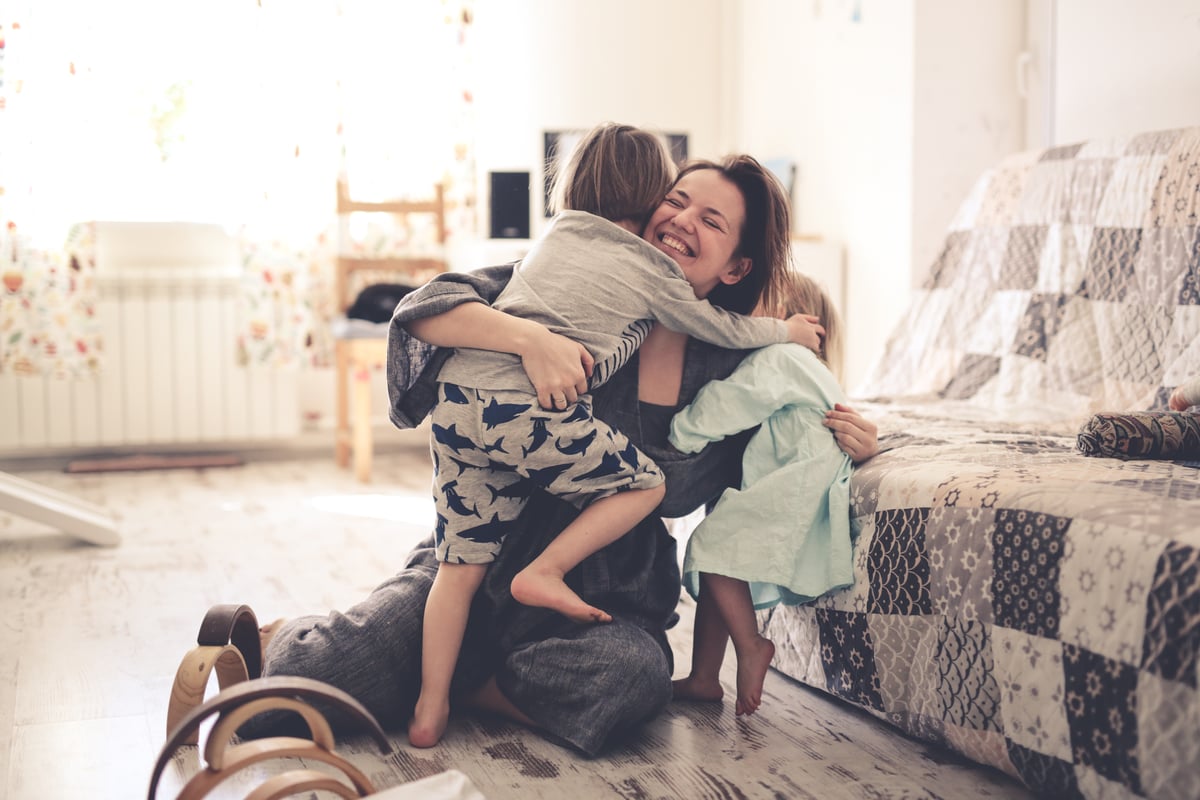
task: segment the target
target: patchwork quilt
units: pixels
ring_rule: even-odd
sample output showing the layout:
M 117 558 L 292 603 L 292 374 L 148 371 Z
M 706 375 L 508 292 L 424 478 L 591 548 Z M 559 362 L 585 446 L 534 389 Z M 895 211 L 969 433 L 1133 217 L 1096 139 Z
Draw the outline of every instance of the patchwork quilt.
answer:
M 1200 798 L 1200 463 L 1179 458 L 1135 459 L 1087 455 L 1077 436 L 1094 413 L 1163 410 L 1171 387 L 1200 372 L 1200 129 L 1184 129 L 1017 154 L 983 174 L 949 230 L 943 251 L 862 389 L 862 410 L 880 423 L 882 452 L 855 471 L 851 500 L 856 525 L 854 585 L 807 604 L 763 611 L 759 620 L 778 647 L 775 665 L 781 672 L 851 703 L 915 736 L 1006 771 L 1046 798 Z

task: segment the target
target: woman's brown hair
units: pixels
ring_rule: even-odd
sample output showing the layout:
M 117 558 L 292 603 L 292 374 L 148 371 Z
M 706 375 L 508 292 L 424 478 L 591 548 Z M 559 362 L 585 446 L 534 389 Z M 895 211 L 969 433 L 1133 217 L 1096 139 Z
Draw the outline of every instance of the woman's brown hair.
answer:
M 703 169 L 714 169 L 737 187 L 744 199 L 745 215 L 734 256 L 748 258 L 751 263 L 750 272 L 736 284 L 719 284 L 706 296 L 710 302 L 731 311 L 748 314 L 761 302 L 768 308 L 780 306 L 791 258 L 790 241 L 790 209 L 786 194 L 775 176 L 753 157 L 746 155 L 732 155 L 718 161 L 700 160 L 691 161 L 680 170 L 679 177 Z
M 566 209 L 584 211 L 612 221 L 633 220 L 641 228 L 661 202 L 675 178 L 675 167 L 662 138 L 651 132 L 629 125 L 602 123 L 585 134 L 575 146 L 564 166 L 557 170 L 552 185 L 550 210 L 553 214 Z

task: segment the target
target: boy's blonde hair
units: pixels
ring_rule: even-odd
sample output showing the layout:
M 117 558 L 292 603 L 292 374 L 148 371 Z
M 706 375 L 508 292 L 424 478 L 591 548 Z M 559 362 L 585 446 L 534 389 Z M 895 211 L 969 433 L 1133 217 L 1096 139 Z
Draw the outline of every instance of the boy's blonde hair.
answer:
M 584 211 L 612 221 L 633 220 L 637 222 L 639 231 L 662 201 L 674 180 L 676 170 L 664 142 L 660 136 L 633 126 L 603 122 L 585 134 L 575 146 L 566 162 L 557 171 L 553 178 L 550 209 L 553 214 L 565 209 Z
M 818 317 L 825 331 L 818 357 L 827 365 L 837 378 L 841 381 L 843 364 L 843 336 L 840 315 L 832 299 L 821 284 L 809 276 L 794 270 L 789 270 L 781 287 L 778 307 L 771 310 L 773 316 L 784 318 L 796 314 L 808 314 Z

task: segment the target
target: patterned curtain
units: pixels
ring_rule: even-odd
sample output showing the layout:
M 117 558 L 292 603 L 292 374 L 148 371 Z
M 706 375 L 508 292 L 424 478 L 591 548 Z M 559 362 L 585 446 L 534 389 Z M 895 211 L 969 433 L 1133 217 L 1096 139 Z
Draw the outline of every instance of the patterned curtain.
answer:
M 77 377 L 94 373 L 100 365 L 101 339 L 95 305 L 95 225 L 90 223 L 77 224 L 66 235 L 63 246 L 55 248 L 37 248 L 12 220 L 7 220 L 0 232 L 0 370 L 24 374 L 48 374 L 58 377 Z
M 63 375 L 97 369 L 102 346 L 96 314 L 94 219 L 218 222 L 235 238 L 246 278 L 238 354 L 244 363 L 317 366 L 329 363 L 336 220 L 334 187 L 339 174 L 351 174 L 357 193 L 428 194 L 438 180 L 446 185 L 454 210 L 452 230 L 474 230 L 470 30 L 472 0 L 324 0 L 307 4 L 277 0 L 213 0 L 200 4 L 171 0 L 8 0 L 0 38 L 0 370 Z
M 86 103 L 74 62 L 59 63 L 57 71 L 40 69 L 49 59 L 36 48 L 20 22 L 31 18 L 28 5 L 0 21 L 0 371 L 68 377 L 91 373 L 98 367 L 101 348 L 99 324 L 95 311 L 95 227 L 90 224 L 67 225 L 64 220 L 35 213 L 54 189 L 35 194 L 30 177 L 39 164 L 29 145 L 41 131 L 42 110 L 30 104 L 26 87 Z M 68 145 L 70 131 L 52 129 L 56 137 L 51 146 Z M 18 207 L 29 213 L 16 213 Z

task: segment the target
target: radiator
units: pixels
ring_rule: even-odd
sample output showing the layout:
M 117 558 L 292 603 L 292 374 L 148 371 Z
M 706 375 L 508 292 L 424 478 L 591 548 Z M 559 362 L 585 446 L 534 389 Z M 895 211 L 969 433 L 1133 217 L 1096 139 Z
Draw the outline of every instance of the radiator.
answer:
M 99 280 L 98 312 L 103 340 L 102 368 L 97 376 L 70 380 L 45 376 L 0 375 L 0 397 L 4 398 L 0 419 L 0 454 L 48 448 L 104 449 L 151 445 L 186 451 L 188 446 L 284 439 L 299 434 L 300 418 L 297 373 L 294 369 L 237 365 L 236 348 L 240 284 L 237 275 L 157 270 L 111 275 Z

